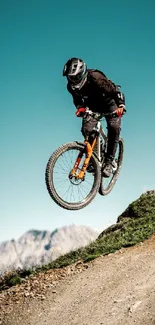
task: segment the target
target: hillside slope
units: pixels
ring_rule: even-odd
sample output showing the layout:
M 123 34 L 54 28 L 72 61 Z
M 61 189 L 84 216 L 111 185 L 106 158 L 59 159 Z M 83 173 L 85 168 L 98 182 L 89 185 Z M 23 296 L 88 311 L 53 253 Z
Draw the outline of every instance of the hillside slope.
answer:
M 77 250 L 59 258 L 55 261 L 38 270 L 34 273 L 24 274 L 16 273 L 0 279 L 0 325 L 40 325 L 44 324 L 49 325 L 120 325 L 155 325 L 155 290 L 154 286 L 155 280 L 155 191 L 150 191 L 142 195 L 139 199 L 130 204 L 126 210 L 118 218 L 116 224 L 103 231 L 97 240 L 84 248 Z
M 44 296 L 31 296 L 27 295 L 23 296 L 19 303 L 18 299 L 11 302 L 8 299 L 12 294 L 9 288 L 9 294 L 3 293 L 3 305 L 6 298 L 5 308 L 1 317 L 1 324 L 6 325 L 44 325 L 42 324 L 51 325 L 102 325 L 129 325 L 133 324 L 140 325 L 151 325 L 155 324 L 155 291 L 154 287 L 155 279 L 155 236 L 143 243 L 136 246 L 122 249 L 113 254 L 98 258 L 88 264 L 87 268 L 80 268 L 76 274 L 69 274 L 69 267 L 65 268 L 66 272 L 60 281 L 55 281 L 54 284 L 49 276 L 48 282 L 49 286 L 53 284 L 54 287 L 48 288 Z

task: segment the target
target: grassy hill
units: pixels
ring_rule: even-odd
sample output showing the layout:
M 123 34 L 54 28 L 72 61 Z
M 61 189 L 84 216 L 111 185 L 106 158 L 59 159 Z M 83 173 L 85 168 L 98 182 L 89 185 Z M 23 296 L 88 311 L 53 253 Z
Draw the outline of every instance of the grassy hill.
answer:
M 27 276 L 35 274 L 39 272 L 45 272 L 50 269 L 59 268 L 69 265 L 79 260 L 84 262 L 88 262 L 93 259 L 100 256 L 115 252 L 117 250 L 123 247 L 127 247 L 132 246 L 149 238 L 155 231 L 155 191 L 153 190 L 145 193 L 140 196 L 137 200 L 130 204 L 126 210 L 119 216 L 116 223 L 105 230 L 100 234 L 96 241 L 85 247 L 69 253 L 65 255 L 60 257 L 54 261 L 48 264 L 34 270 L 17 270 L 10 272 L 6 273 L 0 280 L 0 291 L 10 286 L 22 283 L 24 278 Z

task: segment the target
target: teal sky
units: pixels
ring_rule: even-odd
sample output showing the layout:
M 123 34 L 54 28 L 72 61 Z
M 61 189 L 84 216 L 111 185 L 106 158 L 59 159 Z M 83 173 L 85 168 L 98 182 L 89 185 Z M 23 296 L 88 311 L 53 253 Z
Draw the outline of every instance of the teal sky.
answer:
M 101 229 L 114 222 L 124 209 L 144 191 L 155 188 L 155 152 L 154 148 L 155 136 L 155 102 L 154 97 L 155 75 L 155 42 L 154 38 L 155 24 L 155 2 L 150 0 L 146 1 L 125 1 L 121 0 L 108 2 L 103 0 L 74 2 L 69 0 L 64 1 L 34 0 L 21 1 L 17 0 L 0 0 L 0 38 L 1 42 L 0 59 L 0 148 L 1 152 L 0 167 L 0 219 L 0 242 L 13 238 L 17 239 L 26 231 L 33 228 L 44 230 L 53 230 L 57 227 L 72 224 L 82 224 Z M 54 150 L 63 143 L 83 139 L 80 130 L 82 121 L 76 117 L 72 99 L 66 89 L 66 80 L 62 76 L 63 65 L 72 56 L 83 58 L 89 67 L 103 70 L 111 80 L 121 85 L 126 97 L 127 113 L 122 120 L 122 135 L 125 141 L 125 154 L 123 166 L 118 180 L 111 194 L 105 197 L 97 196 L 90 205 L 82 210 L 73 212 L 62 209 L 52 201 L 46 189 L 44 175 L 47 161 Z

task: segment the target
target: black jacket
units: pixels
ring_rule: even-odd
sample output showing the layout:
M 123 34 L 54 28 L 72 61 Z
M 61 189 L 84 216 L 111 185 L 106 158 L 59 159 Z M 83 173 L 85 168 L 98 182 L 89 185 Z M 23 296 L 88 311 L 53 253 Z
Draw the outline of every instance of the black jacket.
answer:
M 67 88 L 70 93 L 72 94 L 74 104 L 78 110 L 79 107 L 87 107 L 91 110 L 95 112 L 104 113 L 106 114 L 110 113 L 116 109 L 116 106 L 119 106 L 121 104 L 125 104 L 125 98 L 123 94 L 120 90 L 120 87 L 111 82 L 104 74 L 104 73 L 98 70 L 91 70 L 89 68 L 88 73 L 87 80 L 86 82 L 81 89 L 73 89 L 70 84 L 70 83 L 67 84 Z

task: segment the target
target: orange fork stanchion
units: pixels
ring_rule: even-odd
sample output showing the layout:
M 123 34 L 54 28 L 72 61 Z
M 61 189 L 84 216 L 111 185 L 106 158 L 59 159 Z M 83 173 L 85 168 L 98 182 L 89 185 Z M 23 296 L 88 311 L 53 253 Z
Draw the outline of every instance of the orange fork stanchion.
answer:
M 78 167 L 81 161 L 83 155 L 83 151 L 80 151 L 80 152 L 77 158 L 73 168 L 71 172 L 72 177 L 73 176 L 77 176 L 76 172 L 77 172 Z
M 78 156 L 74 166 L 72 170 L 71 175 L 78 179 L 83 179 L 87 168 L 91 157 L 92 155 L 92 153 L 96 143 L 97 138 L 96 136 L 92 144 L 92 146 L 86 139 L 84 143 L 85 143 L 86 147 L 86 157 L 83 164 L 81 171 L 77 174 L 77 170 L 83 155 L 83 151 L 80 152 Z

